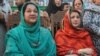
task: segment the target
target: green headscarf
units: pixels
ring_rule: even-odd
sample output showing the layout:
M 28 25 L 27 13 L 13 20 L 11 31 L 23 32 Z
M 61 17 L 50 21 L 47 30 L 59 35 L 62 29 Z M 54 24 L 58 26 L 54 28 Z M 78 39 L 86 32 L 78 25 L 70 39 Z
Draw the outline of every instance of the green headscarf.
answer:
M 21 18 L 20 26 L 24 27 L 24 29 L 28 30 L 26 31 L 34 32 L 38 31 L 40 27 L 40 11 L 38 6 L 37 6 L 33 3 L 28 2 L 26 3 L 22 6 L 21 13 L 20 19 Z M 27 4 L 32 4 L 37 8 L 38 12 L 37 22 L 31 26 L 26 23 L 23 12 L 25 12 L 24 9 L 25 11 L 25 6 L 29 5 Z
M 24 4 L 21 10 L 21 20 L 19 26 L 18 26 L 15 28 L 9 31 L 8 32 L 6 35 L 6 47 L 5 56 L 56 56 L 56 48 L 55 43 L 49 30 L 46 29 L 40 26 L 40 18 L 39 7 L 34 4 L 35 3 L 28 2 Z M 23 10 L 25 10 L 24 7 L 26 4 L 31 4 L 35 5 L 38 10 L 38 18 L 36 22 L 36 23 L 31 26 L 28 25 L 25 21 L 23 13 Z

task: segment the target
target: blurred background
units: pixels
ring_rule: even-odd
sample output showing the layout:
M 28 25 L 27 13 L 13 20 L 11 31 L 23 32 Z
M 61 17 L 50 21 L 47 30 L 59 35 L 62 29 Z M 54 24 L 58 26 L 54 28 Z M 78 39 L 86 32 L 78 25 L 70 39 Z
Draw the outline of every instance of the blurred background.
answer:
M 35 2 L 39 5 L 39 6 L 41 10 L 44 10 L 45 9 L 49 2 L 49 0 L 31 0 Z M 13 11 L 17 9 L 16 5 L 15 4 L 15 0 L 8 0 L 9 4 L 10 4 Z M 63 0 L 64 3 L 66 3 L 66 2 L 71 4 L 69 5 L 72 5 L 72 1 L 74 0 Z

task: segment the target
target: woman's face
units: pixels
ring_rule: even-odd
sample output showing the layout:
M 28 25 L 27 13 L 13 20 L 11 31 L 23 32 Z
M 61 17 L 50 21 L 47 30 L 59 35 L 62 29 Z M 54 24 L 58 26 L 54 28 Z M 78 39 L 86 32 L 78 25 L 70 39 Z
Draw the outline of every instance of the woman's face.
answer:
M 69 5 L 64 5 L 64 6 L 63 10 L 66 11 L 68 11 L 70 7 Z
M 96 4 L 100 5 L 100 0 L 94 0 L 95 4 Z
M 74 5 L 74 9 L 80 12 L 82 12 L 82 4 L 81 0 L 75 0 Z
M 57 7 L 61 6 L 61 0 L 54 0 L 55 3 Z
M 81 20 L 79 14 L 76 12 L 72 12 L 70 17 L 70 21 L 73 27 L 75 28 L 79 28 L 80 24 L 81 24 Z
M 30 4 L 28 5 L 27 6 L 24 14 L 25 20 L 26 22 L 31 25 L 32 24 L 34 24 L 37 20 L 38 15 L 38 11 L 36 7 L 34 5 Z

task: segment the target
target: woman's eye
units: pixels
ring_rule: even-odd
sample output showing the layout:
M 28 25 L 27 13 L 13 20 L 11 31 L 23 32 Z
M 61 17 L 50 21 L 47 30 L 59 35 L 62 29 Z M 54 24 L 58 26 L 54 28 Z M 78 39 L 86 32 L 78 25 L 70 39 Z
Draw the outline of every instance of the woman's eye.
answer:
M 75 16 L 72 16 L 71 19 L 75 18 Z
M 78 5 L 81 5 L 81 3 L 78 3 Z
M 29 12 L 31 12 L 31 10 L 26 11 Z
M 76 16 L 76 18 L 81 18 L 78 16 Z
M 25 12 L 31 13 L 32 12 L 37 13 L 39 11 L 35 10 L 28 10 Z
M 36 13 L 39 11 L 35 10 L 33 11 Z
M 36 13 L 37 13 L 37 11 L 33 11 Z

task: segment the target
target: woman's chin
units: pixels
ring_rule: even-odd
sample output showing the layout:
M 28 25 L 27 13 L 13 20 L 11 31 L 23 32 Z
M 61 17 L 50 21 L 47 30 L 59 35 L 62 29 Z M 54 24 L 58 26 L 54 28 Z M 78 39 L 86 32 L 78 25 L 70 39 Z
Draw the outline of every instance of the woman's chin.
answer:
M 36 23 L 36 20 L 30 20 L 26 22 L 30 25 L 32 25 Z
M 37 21 L 34 19 L 30 19 L 31 24 L 32 23 L 35 23 Z

